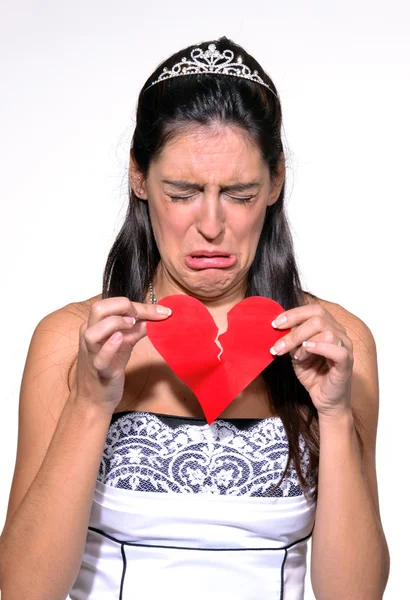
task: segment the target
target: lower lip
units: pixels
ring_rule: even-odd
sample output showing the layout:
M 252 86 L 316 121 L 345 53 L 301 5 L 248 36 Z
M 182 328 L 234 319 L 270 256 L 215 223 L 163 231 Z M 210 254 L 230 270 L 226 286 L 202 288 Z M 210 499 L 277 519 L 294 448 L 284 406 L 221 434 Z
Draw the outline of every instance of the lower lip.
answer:
M 227 268 L 233 266 L 236 262 L 236 258 L 233 254 L 228 256 L 201 257 L 186 256 L 185 263 L 189 268 L 196 269 L 215 269 Z

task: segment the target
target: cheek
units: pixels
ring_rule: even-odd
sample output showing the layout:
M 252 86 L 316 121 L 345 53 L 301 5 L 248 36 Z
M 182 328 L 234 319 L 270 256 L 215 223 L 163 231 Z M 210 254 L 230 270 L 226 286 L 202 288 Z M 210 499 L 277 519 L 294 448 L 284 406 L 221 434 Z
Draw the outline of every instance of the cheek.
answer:
M 243 215 L 239 218 L 235 219 L 231 222 L 233 231 L 237 233 L 235 236 L 238 240 L 246 242 L 252 247 L 257 245 L 263 227 L 264 219 L 264 214 L 257 213 L 253 214 L 250 212 L 244 216 Z
M 152 209 L 150 212 L 151 221 L 155 236 L 158 244 L 163 243 L 169 245 L 173 243 L 178 244 L 181 237 L 190 225 L 191 221 L 188 214 L 188 211 L 176 211 L 171 209 L 175 208 L 166 206 L 161 208 L 158 210 Z

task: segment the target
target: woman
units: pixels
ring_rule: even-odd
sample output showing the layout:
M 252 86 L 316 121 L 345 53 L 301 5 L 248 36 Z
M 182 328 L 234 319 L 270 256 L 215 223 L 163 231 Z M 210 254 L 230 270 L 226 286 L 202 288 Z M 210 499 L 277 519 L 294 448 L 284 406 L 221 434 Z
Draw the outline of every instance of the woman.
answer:
M 244 49 L 225 37 L 183 49 L 162 63 L 145 83 L 140 94 L 130 156 L 130 202 L 125 221 L 107 260 L 102 294 L 47 315 L 37 326 L 30 345 L 21 388 L 18 449 L 6 523 L 1 539 L 1 583 L 4 600 L 72 598 L 76 600 L 111 598 L 222 598 L 302 600 L 304 593 L 307 541 L 312 538 L 311 574 L 313 591 L 318 599 L 382 598 L 389 571 L 389 554 L 380 518 L 375 462 L 378 403 L 377 362 L 374 338 L 364 322 L 338 305 L 302 291 L 284 207 L 285 163 L 281 138 L 281 106 L 273 81 Z M 272 324 L 272 331 L 286 331 L 271 349 L 272 361 L 209 426 L 195 394 L 175 375 L 147 337 L 147 322 L 168 320 L 167 297 L 176 294 L 196 298 L 208 309 L 221 333 L 227 330 L 227 313 L 247 296 L 263 296 L 277 301 L 285 311 Z

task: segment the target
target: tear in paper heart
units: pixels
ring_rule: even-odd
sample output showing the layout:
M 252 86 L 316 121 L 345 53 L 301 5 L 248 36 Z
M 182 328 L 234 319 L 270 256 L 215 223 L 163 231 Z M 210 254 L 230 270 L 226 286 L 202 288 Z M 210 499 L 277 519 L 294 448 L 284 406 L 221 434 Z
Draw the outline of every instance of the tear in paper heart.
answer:
M 275 330 L 270 323 L 284 310 L 281 305 L 271 299 L 259 296 L 248 297 L 234 306 L 228 313 L 228 327 L 226 332 L 220 335 L 217 341 L 218 328 L 207 308 L 200 301 L 187 295 L 172 295 L 162 299 L 159 303 L 172 309 L 172 315 L 163 321 L 147 321 L 147 334 L 156 349 L 175 373 L 195 394 L 204 412 L 207 421 L 210 425 L 243 389 L 260 374 L 275 357 L 269 351 L 276 341 L 288 333 L 290 329 Z

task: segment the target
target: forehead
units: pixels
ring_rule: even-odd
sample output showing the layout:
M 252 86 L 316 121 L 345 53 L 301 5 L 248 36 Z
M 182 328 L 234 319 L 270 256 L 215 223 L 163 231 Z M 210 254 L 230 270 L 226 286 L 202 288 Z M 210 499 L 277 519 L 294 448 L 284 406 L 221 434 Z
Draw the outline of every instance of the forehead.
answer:
M 177 176 L 182 179 L 194 178 L 197 182 L 201 176 L 211 176 L 238 179 L 251 178 L 260 176 L 262 171 L 267 170 L 267 166 L 263 161 L 260 150 L 247 133 L 238 127 L 231 125 L 218 125 L 213 126 L 207 125 L 190 125 L 167 141 L 156 161 L 156 168 L 165 176 Z

